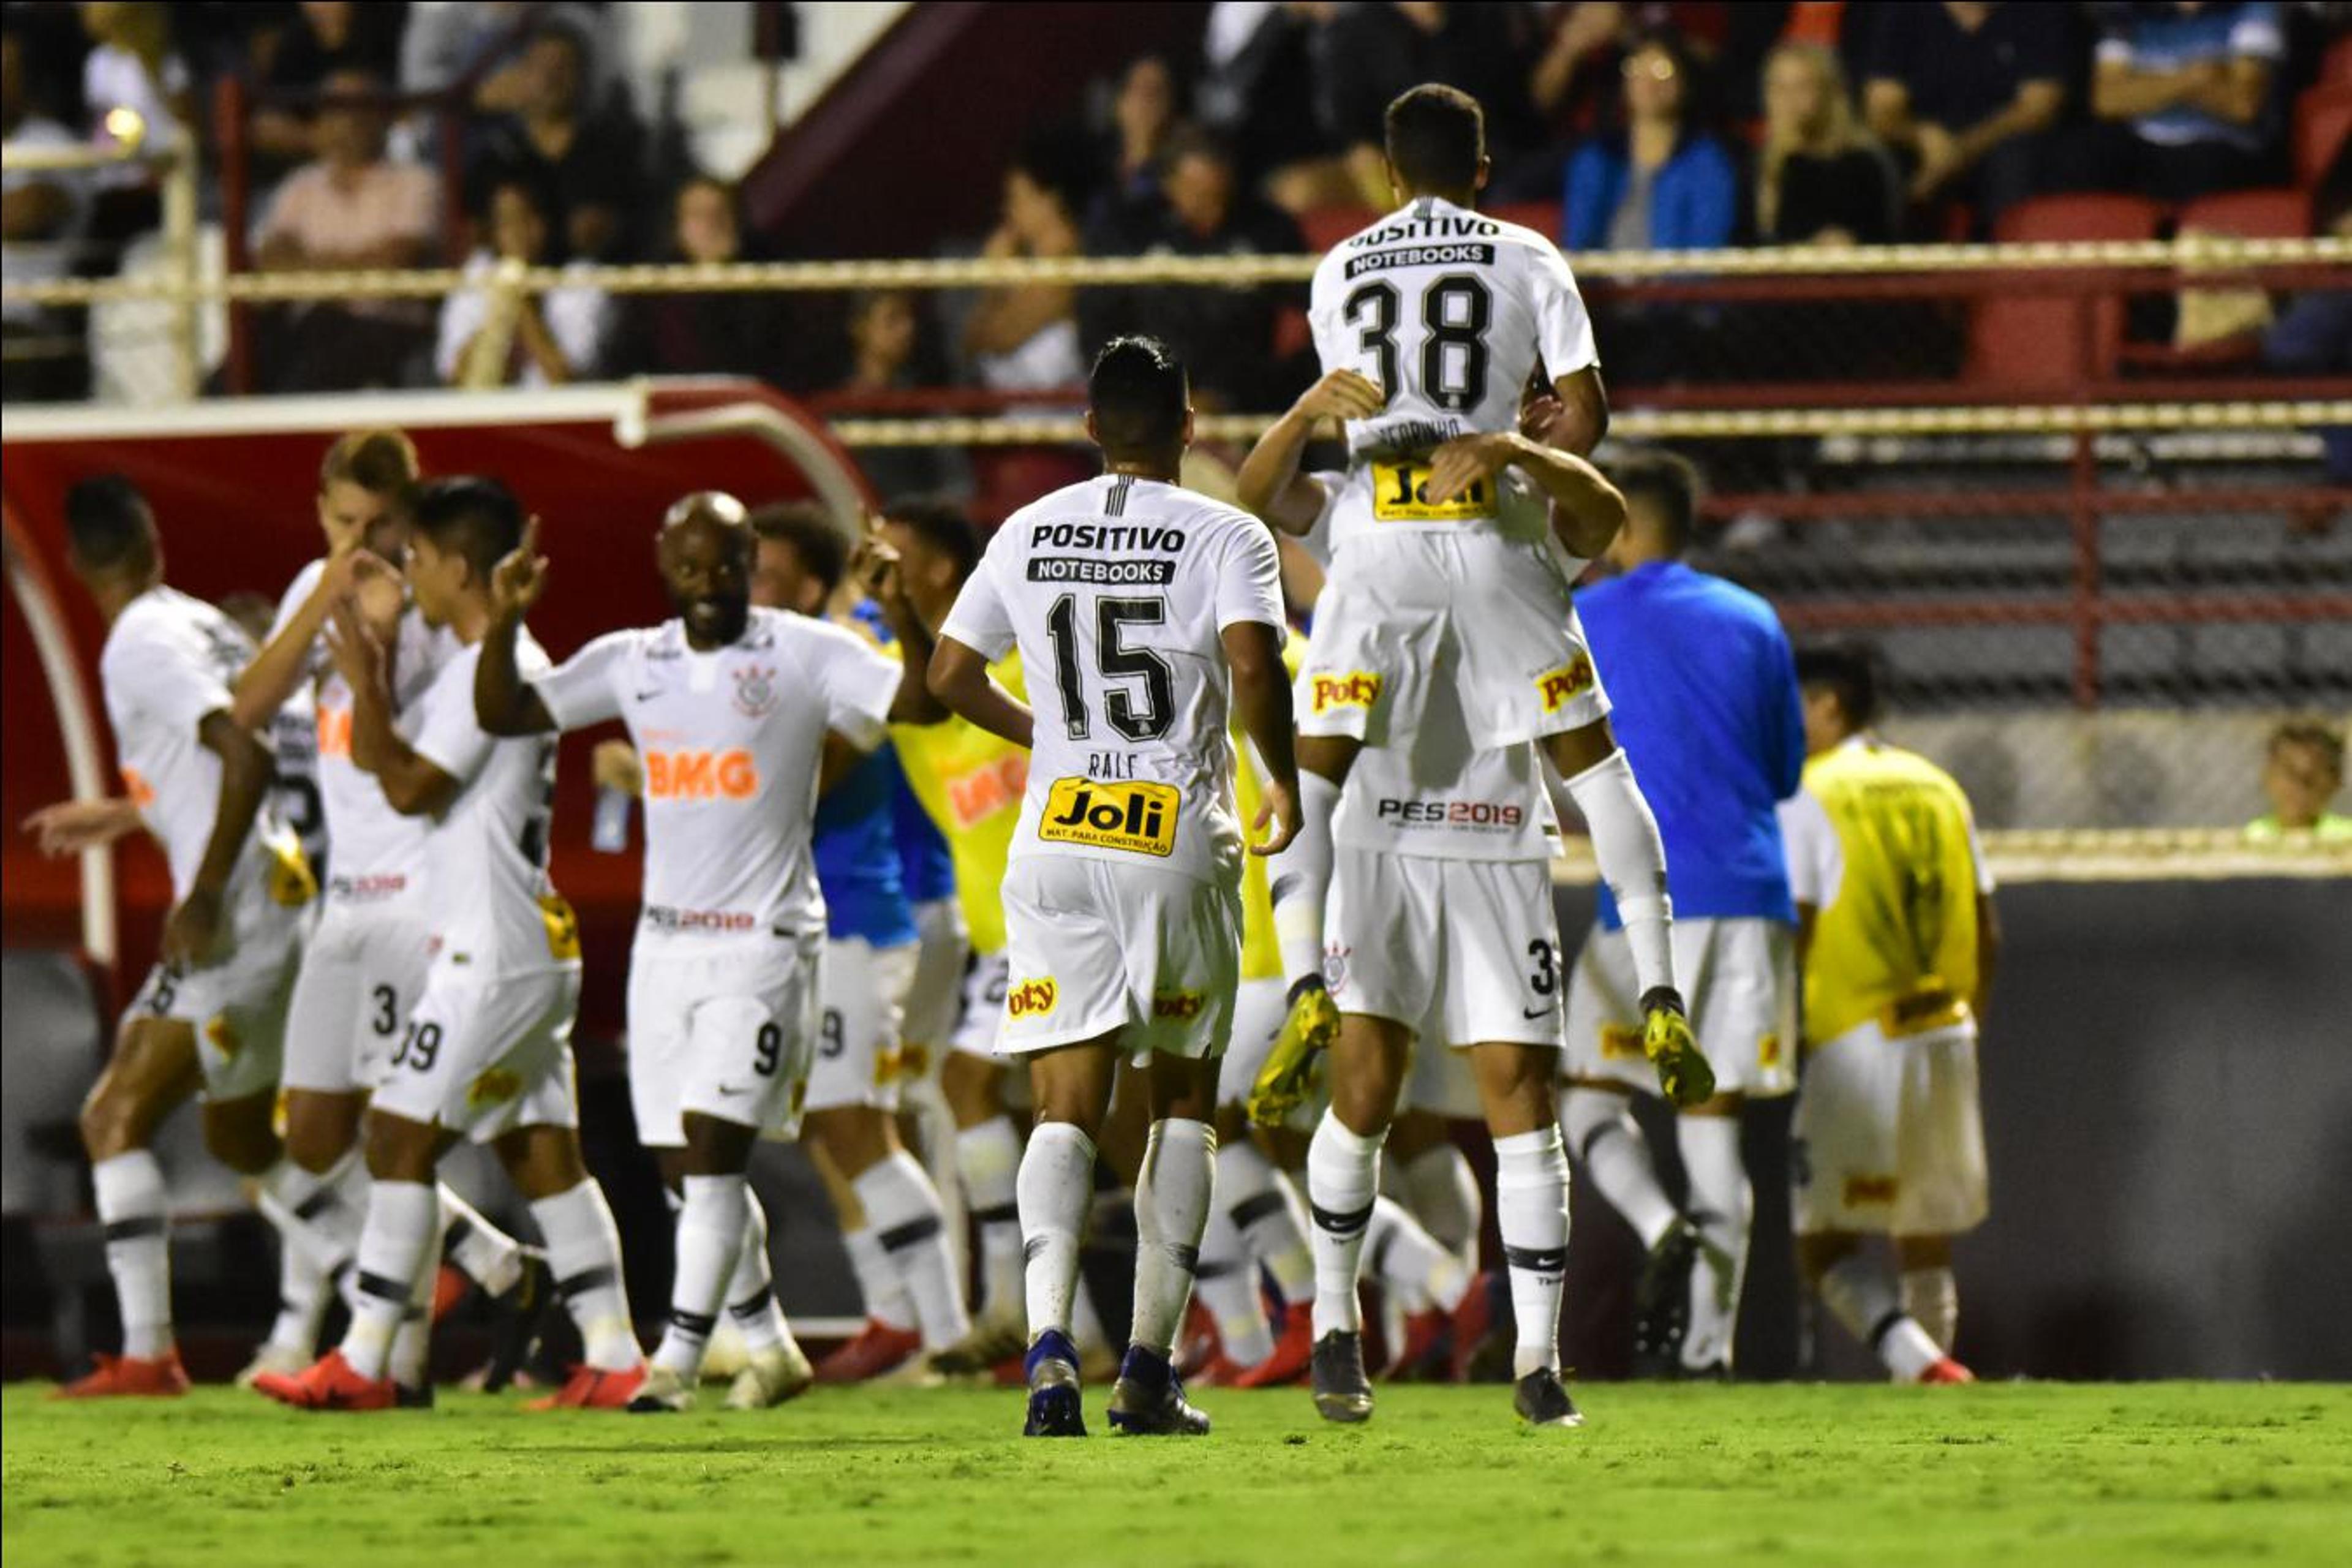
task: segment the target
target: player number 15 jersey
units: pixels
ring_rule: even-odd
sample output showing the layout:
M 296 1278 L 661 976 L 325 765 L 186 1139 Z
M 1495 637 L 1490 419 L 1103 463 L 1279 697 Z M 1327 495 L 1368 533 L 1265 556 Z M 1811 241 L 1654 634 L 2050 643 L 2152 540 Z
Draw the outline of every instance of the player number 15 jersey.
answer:
M 1277 551 L 1266 526 L 1239 510 L 1173 485 L 1128 475 L 1109 475 L 1063 489 L 1016 512 L 1002 527 L 941 630 L 993 662 L 1018 644 L 1035 718 L 1033 758 L 1011 858 L 1055 853 L 1170 868 L 1206 881 L 1237 882 L 1243 837 L 1233 803 L 1229 674 L 1220 634 L 1244 620 L 1284 626 Z

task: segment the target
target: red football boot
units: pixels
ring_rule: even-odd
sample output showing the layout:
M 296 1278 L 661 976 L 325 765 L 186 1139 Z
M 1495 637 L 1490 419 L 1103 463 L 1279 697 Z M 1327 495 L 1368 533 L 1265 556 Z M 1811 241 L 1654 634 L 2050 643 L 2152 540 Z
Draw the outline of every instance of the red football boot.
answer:
M 305 1410 L 367 1412 L 394 1409 L 399 1406 L 399 1389 L 390 1377 L 371 1380 L 356 1373 L 338 1347 L 299 1373 L 290 1375 L 272 1373 L 258 1374 L 252 1384 L 255 1390 L 280 1403 Z
M 1973 1384 L 1976 1380 L 1970 1370 L 1948 1355 L 1925 1368 L 1917 1381 L 1924 1385 L 1949 1385 Z
M 565 1409 L 625 1410 L 646 1380 L 646 1367 L 642 1365 L 622 1372 L 583 1365 L 574 1368 L 564 1385 L 555 1393 L 526 1403 L 524 1408 L 530 1411 Z
M 93 1353 L 94 1370 L 79 1380 L 61 1385 L 51 1394 L 53 1399 L 75 1399 L 110 1397 L 177 1397 L 188 1392 L 190 1384 L 175 1347 L 161 1356 L 148 1359 Z
M 865 1382 L 891 1372 L 921 1350 L 920 1335 L 913 1329 L 897 1329 L 870 1318 L 860 1333 L 826 1356 L 814 1370 L 818 1384 L 840 1384 Z
M 1237 1388 L 1263 1388 L 1292 1384 L 1305 1378 L 1310 1367 L 1313 1354 L 1311 1316 L 1304 1301 L 1288 1306 L 1273 1352 L 1256 1365 L 1242 1370 L 1229 1385 Z
M 1386 1382 L 1444 1381 L 1451 1372 L 1450 1315 L 1442 1310 L 1434 1308 L 1405 1316 L 1402 1348 L 1381 1375 Z

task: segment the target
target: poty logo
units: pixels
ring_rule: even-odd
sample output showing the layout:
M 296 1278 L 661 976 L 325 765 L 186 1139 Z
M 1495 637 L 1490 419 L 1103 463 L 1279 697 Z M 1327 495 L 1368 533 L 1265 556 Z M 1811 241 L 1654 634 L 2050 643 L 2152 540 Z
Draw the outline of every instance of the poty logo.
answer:
M 1545 713 L 1557 713 L 1570 699 L 1591 687 L 1594 680 L 1593 668 L 1589 657 L 1580 654 L 1570 665 L 1541 674 L 1536 681 Z
M 747 799 L 757 793 L 761 783 L 755 762 L 749 752 L 738 749 L 721 752 L 704 750 L 649 751 L 645 754 L 646 795 L 649 799 Z
M 1157 994 L 1153 1000 L 1153 1016 L 1155 1020 L 1186 1022 L 1197 1019 L 1205 1005 L 1205 998 L 1201 993 L 1190 991 Z
M 1846 1207 L 1889 1205 L 1895 1203 L 1899 1188 L 1898 1178 L 1893 1175 L 1853 1174 L 1846 1177 L 1843 1186 L 1843 1201 Z
M 1314 676 L 1310 687 L 1310 706 L 1314 713 L 1320 714 L 1336 708 L 1349 706 L 1370 708 L 1380 699 L 1383 683 L 1382 677 L 1375 673 L 1360 671 L 1343 677 Z
M 1052 1014 L 1058 1001 L 1057 983 L 1051 976 L 1024 981 L 1007 992 L 1006 1005 L 1008 1016 L 1013 1018 L 1040 1017 Z

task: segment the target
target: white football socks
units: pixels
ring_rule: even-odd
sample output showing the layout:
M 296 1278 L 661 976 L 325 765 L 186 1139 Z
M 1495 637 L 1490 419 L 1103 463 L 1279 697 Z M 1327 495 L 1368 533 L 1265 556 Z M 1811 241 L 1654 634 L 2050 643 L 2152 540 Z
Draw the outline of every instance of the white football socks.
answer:
M 643 1357 L 632 1325 L 622 1270 L 618 1231 L 605 1198 L 592 1176 L 567 1192 L 532 1202 L 530 1206 L 544 1239 L 549 1267 L 555 1277 L 558 1291 L 582 1333 L 586 1364 L 599 1371 L 625 1372 L 642 1366 Z
M 745 1231 L 742 1247 L 727 1290 L 728 1312 L 751 1352 L 779 1349 L 795 1342 L 772 1287 L 768 1220 L 756 1193 L 747 1184 Z
M 1202 1235 L 1195 1279 L 1195 1291 L 1215 1322 L 1224 1357 L 1239 1367 L 1256 1365 L 1273 1352 L 1274 1341 L 1258 1283 L 1258 1269 L 1225 1204 L 1213 1205 Z
M 1472 1278 L 1449 1248 L 1425 1229 L 1416 1217 L 1392 1198 L 1376 1197 L 1363 1244 L 1364 1266 L 1381 1284 L 1386 1304 L 1407 1316 L 1435 1309 L 1449 1311 L 1458 1305 Z
M 1018 1168 L 1017 1189 L 1020 1249 L 1024 1258 L 1027 1334 L 1031 1342 L 1048 1330 L 1070 1333 L 1073 1299 L 1079 1279 L 1081 1237 L 1092 1199 L 1096 1147 L 1081 1130 L 1066 1122 L 1040 1122 L 1034 1130 Z
M 1360 1332 L 1361 1317 L 1357 1288 L 1361 1256 L 1378 1191 L 1381 1156 L 1386 1131 L 1367 1138 L 1352 1132 L 1327 1109 L 1313 1135 L 1307 1159 L 1307 1190 L 1314 1227 L 1311 1238 L 1316 1280 L 1311 1331 L 1318 1342 L 1331 1331 Z
M 1440 1142 L 1408 1159 L 1391 1165 L 1404 1202 L 1427 1231 L 1468 1268 L 1475 1268 L 1484 1205 L 1475 1174 L 1464 1152 L 1450 1142 Z
M 1016 1173 L 1024 1162 L 1023 1144 L 1009 1117 L 999 1116 L 956 1132 L 956 1162 L 967 1212 L 978 1231 L 981 1258 L 980 1314 L 985 1318 L 1009 1318 L 1024 1291 L 1023 1222 L 1015 1194 Z
M 1213 1198 L 1215 1133 L 1206 1121 L 1171 1117 L 1151 1123 L 1133 1198 L 1139 1237 L 1130 1343 L 1163 1357 L 1170 1355 L 1189 1303 L 1202 1236 Z
M 1630 1110 L 1625 1095 L 1578 1087 L 1562 1095 L 1560 1118 L 1569 1147 L 1598 1191 L 1634 1230 L 1645 1249 L 1654 1247 L 1678 1219 L 1678 1211 L 1659 1183 L 1647 1140 Z
M 1565 783 L 1585 819 L 1597 865 L 1613 897 L 1625 931 L 1640 993 L 1675 984 L 1671 942 L 1671 911 L 1663 845 L 1656 822 L 1622 748 Z
M 351 1321 L 341 1347 L 346 1360 L 360 1376 L 373 1380 L 388 1376 L 394 1342 L 415 1296 L 418 1277 L 430 1262 L 440 1215 L 432 1185 L 421 1183 L 379 1180 L 371 1184 L 366 1216 L 358 1249 L 354 1289 L 351 1297 Z
M 1557 1339 L 1569 1238 L 1569 1169 L 1559 1127 L 1549 1127 L 1493 1140 L 1497 1161 L 1496 1211 L 1516 1321 L 1515 1379 L 1559 1363 Z
M 443 1249 L 448 1259 L 486 1292 L 494 1296 L 505 1293 L 520 1281 L 523 1266 L 522 1245 L 480 1214 L 446 1184 L 436 1186 L 443 1230 Z
M 1295 1188 L 1255 1144 L 1244 1136 L 1217 1149 L 1217 1189 L 1222 1205 L 1240 1233 L 1249 1254 L 1271 1274 L 1286 1307 L 1304 1304 L 1310 1299 L 1314 1285 L 1314 1264 L 1308 1243 L 1307 1211 Z
M 152 1152 L 142 1148 L 96 1163 L 92 1172 L 97 1210 L 102 1227 L 107 1265 L 116 1290 L 123 1329 L 123 1355 L 135 1359 L 156 1359 L 173 1350 L 174 1342 L 171 1306 L 167 1215 L 161 1168 Z
M 1958 1308 L 1956 1279 L 1950 1268 L 1939 1266 L 1905 1270 L 1900 1276 L 1904 1309 L 1948 1355 L 1955 1345 Z
M 1341 785 L 1304 768 L 1298 773 L 1300 824 L 1292 844 L 1267 860 L 1274 923 L 1286 984 L 1294 988 L 1304 979 L 1322 977 L 1325 943 L 1325 910 L 1333 873 L 1334 854 L 1332 819 L 1341 799 Z
M 686 1175 L 681 1180 L 682 1202 L 677 1218 L 674 1275 L 668 1321 L 653 1358 L 655 1364 L 674 1372 L 689 1384 L 697 1377 L 729 1285 L 740 1260 L 748 1210 L 746 1176 L 736 1174 Z
M 894 1268 L 871 1224 L 844 1235 L 843 1241 L 865 1303 L 867 1319 L 897 1331 L 911 1331 L 918 1326 L 913 1302 L 898 1270 Z
M 1916 1382 L 1927 1369 L 1943 1358 L 1944 1352 L 1922 1326 L 1904 1310 L 1891 1269 L 1858 1249 L 1846 1255 L 1828 1269 L 1818 1285 L 1820 1298 L 1832 1315 L 1868 1349 L 1877 1355 L 1899 1382 Z
M 1692 1275 L 1689 1325 L 1681 1353 L 1685 1367 L 1695 1370 L 1732 1365 L 1738 1309 L 1752 1220 L 1752 1196 L 1740 1149 L 1740 1121 L 1738 1117 L 1683 1115 L 1676 1121 L 1677 1142 L 1688 1180 L 1690 1216 L 1705 1241 Z
M 386 1371 L 395 1384 L 408 1389 L 425 1389 L 430 1383 L 431 1314 L 440 1267 L 443 1231 L 440 1213 L 436 1212 L 418 1259 L 410 1294 L 392 1342 Z
M 971 1326 L 946 1235 L 940 1199 L 923 1167 L 910 1153 L 899 1149 L 860 1173 L 852 1183 L 869 1227 L 877 1238 L 892 1270 L 910 1300 L 925 1347 L 935 1352 L 958 1343 L 968 1335 Z

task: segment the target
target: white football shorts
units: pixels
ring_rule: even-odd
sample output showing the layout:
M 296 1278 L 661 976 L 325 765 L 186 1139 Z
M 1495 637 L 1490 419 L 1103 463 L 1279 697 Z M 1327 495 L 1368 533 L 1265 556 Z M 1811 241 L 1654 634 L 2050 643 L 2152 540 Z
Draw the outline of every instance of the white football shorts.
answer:
M 195 969 L 159 962 L 148 973 L 124 1020 L 153 1016 L 187 1024 L 194 1031 L 205 1099 L 217 1102 L 236 1100 L 276 1089 L 280 1078 L 288 1013 L 311 914 L 310 901 L 281 903 L 259 880 L 233 887 L 225 913 L 231 949 L 222 961 Z
M 730 947 L 714 952 L 633 954 L 628 997 L 628 1078 L 639 1142 L 649 1148 L 684 1145 L 683 1115 L 688 1111 L 756 1129 L 766 1136 L 786 1136 L 797 1130 L 819 1041 L 824 939 L 813 936 Z
M 423 992 L 432 956 L 432 927 L 420 895 L 365 900 L 338 899 L 331 891 L 322 915 L 306 942 L 287 1017 L 283 1082 L 286 1089 L 335 1094 L 371 1092 L 382 1079 L 404 1026 Z
M 431 963 L 424 991 L 394 1047 L 373 1100 L 375 1108 L 416 1122 L 436 1124 L 483 1144 L 520 1127 L 578 1127 L 574 1063 L 570 1041 L 582 984 L 576 965 L 499 973 L 476 970 L 444 951 Z
M 970 942 L 958 901 L 950 897 L 918 904 L 913 908 L 919 933 L 916 967 L 908 989 L 901 1028 L 901 1080 L 913 1081 L 929 1076 L 954 1037 L 963 1011 L 964 979 L 971 960 Z
M 828 940 L 819 990 L 821 1016 L 815 1056 L 809 1075 L 805 1109 L 819 1110 L 862 1105 L 894 1110 L 898 1103 L 901 1077 L 900 1037 L 908 989 L 918 968 L 919 942 L 878 949 L 862 938 Z
M 1462 1047 L 1488 1042 L 1559 1048 L 1565 980 L 1548 864 L 1538 861 L 1477 861 L 1391 854 L 1338 845 L 1327 926 L 1326 982 L 1339 1011 L 1390 1019 L 1409 1027 L 1424 1046 Z
M 1075 857 L 1032 855 L 1013 861 L 1003 888 L 1010 969 L 1000 1052 L 1021 1056 L 1125 1031 L 1122 1048 L 1202 1058 L 1221 1054 L 1231 1034 L 1240 965 L 1242 908 L 1237 886 L 1218 886 L 1165 868 Z
M 1791 1131 L 1795 1228 L 1801 1234 L 1838 1231 L 1908 1236 L 1956 1235 L 1983 1221 L 1989 1208 L 1989 1183 L 1979 1094 L 1978 1040 L 1973 1020 L 1891 1039 L 1879 1020 L 1870 1020 L 1810 1050 Z
M 949 1041 L 950 1051 L 993 1059 L 997 1056 L 1004 1018 L 1010 971 L 1010 953 L 1003 952 L 992 953 L 974 953 L 963 979 L 959 1022 Z
M 1759 1098 L 1783 1096 L 1794 1089 L 1797 994 L 1792 929 L 1763 918 L 1676 918 L 1671 931 L 1676 979 L 1685 998 L 1693 1031 L 1716 1076 L 1718 1091 Z M 1633 1092 L 1658 1093 L 1656 1072 L 1643 1052 L 1638 989 L 1629 944 L 1622 931 L 1605 931 L 1595 925 L 1578 956 L 1570 985 L 1565 1072 L 1571 1077 L 1614 1080 Z

